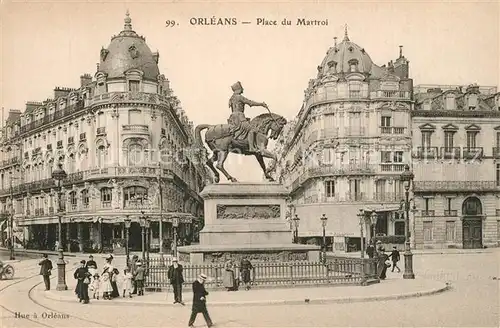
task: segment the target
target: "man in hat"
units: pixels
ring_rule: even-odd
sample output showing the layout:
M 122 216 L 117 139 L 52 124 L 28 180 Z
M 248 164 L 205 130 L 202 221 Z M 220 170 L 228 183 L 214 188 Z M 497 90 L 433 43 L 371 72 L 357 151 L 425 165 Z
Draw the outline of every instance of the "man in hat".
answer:
M 139 296 L 143 296 L 144 294 L 144 269 L 142 266 L 142 262 L 140 261 L 138 261 L 136 270 L 134 274 L 134 278 L 136 283 L 137 291 L 137 295 Z
M 49 259 L 47 254 L 42 254 L 42 259 L 39 263 L 40 267 L 40 272 L 39 274 L 43 276 L 43 280 L 45 285 L 45 289 L 46 291 L 50 290 L 50 279 L 51 271 L 53 268 L 51 260 Z
M 185 304 L 182 300 L 182 284 L 184 283 L 183 272 L 183 267 L 178 262 L 177 258 L 173 257 L 172 260 L 172 265 L 169 266 L 168 271 L 168 278 L 173 288 L 174 294 L 174 304 L 179 303 L 185 306 Z
M 229 124 L 235 140 L 248 140 L 249 148 L 249 152 L 257 152 L 255 141 L 256 132 L 252 130 L 249 120 L 244 114 L 245 104 L 251 107 L 258 106 L 268 108 L 267 104 L 263 102 L 261 103 L 250 100 L 242 95 L 244 89 L 239 81 L 231 86 L 233 93 L 229 101 L 229 106 L 232 112 L 228 120 L 228 124 Z
M 192 310 L 188 325 L 189 327 L 193 327 L 197 314 L 201 312 L 203 315 L 208 327 L 214 326 L 213 325 L 212 321 L 208 313 L 206 305 L 206 297 L 209 293 L 205 290 L 204 283 L 207 278 L 206 274 L 200 274 L 197 280 L 194 281 L 192 285 L 193 291 L 193 301 Z
M 393 246 L 393 249 L 390 255 L 388 256 L 391 258 L 392 262 L 392 268 L 391 272 L 394 272 L 394 268 L 397 268 L 399 274 L 401 272 L 400 268 L 397 265 L 400 259 L 400 252 L 398 251 L 396 246 Z

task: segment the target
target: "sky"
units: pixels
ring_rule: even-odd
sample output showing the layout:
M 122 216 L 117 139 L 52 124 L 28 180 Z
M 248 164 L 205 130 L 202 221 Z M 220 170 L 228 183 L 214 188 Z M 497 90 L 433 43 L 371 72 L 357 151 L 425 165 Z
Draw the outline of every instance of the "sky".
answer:
M 499 58 L 499 5 L 497 1 L 485 2 L 432 1 L 410 2 L 316 2 L 222 2 L 148 1 L 125 3 L 116 1 L 98 2 L 6 2 L 2 4 L 1 34 L 0 103 L 7 113 L 10 108 L 24 110 L 26 101 L 40 101 L 53 97 L 53 87 L 79 87 L 79 76 L 85 73 L 95 74 L 101 47 L 109 45 L 111 36 L 119 33 L 123 28 L 125 13 L 129 9 L 133 28 L 137 33 L 144 36 L 151 50 L 160 52 L 159 69 L 168 78 L 188 117 L 196 124 L 210 124 L 225 123 L 229 114 L 228 100 L 231 95 L 230 85 L 241 80 L 247 97 L 256 101 L 265 101 L 272 111 L 292 119 L 300 109 L 309 79 L 316 77 L 316 69 L 337 37 L 342 40 L 346 23 L 350 40 L 363 47 L 377 65 L 382 65 L 398 57 L 399 45 L 403 45 L 403 53 L 410 62 L 410 74 L 416 84 L 466 85 L 472 83 L 498 87 L 500 66 Z M 262 176 L 259 166 L 253 157 L 242 158 L 233 156 L 228 159 L 227 169 L 242 181 L 262 181 Z M 249 25 L 223 26 L 195 26 L 190 24 L 191 18 L 233 17 L 240 21 L 251 21 Z M 294 25 L 297 18 L 328 20 L 328 26 L 303 27 Z M 277 21 L 279 26 L 256 26 L 257 18 Z M 245 111 L 248 117 L 264 113 L 265 109 L 253 106 Z M 292 26 L 281 26 L 280 22 L 285 18 L 292 21 Z M 166 27 L 166 20 L 173 20 L 178 24 L 173 27 Z

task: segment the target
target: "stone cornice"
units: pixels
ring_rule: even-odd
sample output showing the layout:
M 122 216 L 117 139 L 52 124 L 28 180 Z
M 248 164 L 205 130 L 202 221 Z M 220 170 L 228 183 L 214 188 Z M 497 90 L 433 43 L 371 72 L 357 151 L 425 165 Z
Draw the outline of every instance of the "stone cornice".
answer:
M 448 110 L 414 110 L 410 112 L 412 117 L 458 117 L 456 118 L 463 117 L 485 118 L 489 118 L 493 117 L 496 118 L 500 118 L 500 111 L 470 111 Z

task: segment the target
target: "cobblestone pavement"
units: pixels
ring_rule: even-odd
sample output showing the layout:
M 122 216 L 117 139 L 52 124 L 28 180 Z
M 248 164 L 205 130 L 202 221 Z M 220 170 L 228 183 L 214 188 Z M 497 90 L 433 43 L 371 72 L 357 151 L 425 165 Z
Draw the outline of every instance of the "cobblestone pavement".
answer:
M 216 327 L 278 327 L 389 326 L 410 326 L 427 327 L 431 326 L 498 327 L 499 319 L 499 260 L 500 250 L 486 253 L 476 254 L 430 255 L 415 256 L 414 265 L 417 279 L 428 279 L 452 283 L 452 290 L 436 295 L 417 298 L 363 303 L 255 306 L 231 307 L 210 306 L 209 297 L 209 310 Z M 47 319 L 41 323 L 61 327 L 100 327 L 104 326 L 123 327 L 186 327 L 190 311 L 188 306 L 171 307 L 147 305 L 124 306 L 109 300 L 107 306 L 99 306 L 98 302 L 85 305 L 75 302 L 48 300 L 37 291 L 33 296 L 34 300 L 60 313 L 66 313 L 76 317 L 65 319 Z M 0 295 L 0 304 L 17 311 L 29 310 L 41 313 L 47 309 L 30 304 L 26 296 L 30 287 L 40 280 L 39 277 L 13 290 L 7 289 Z M 14 319 L 11 314 L 2 312 L 2 327 L 40 327 L 40 324 L 21 319 Z M 401 279 L 401 274 L 389 273 L 390 280 Z M 199 316 L 195 326 L 200 327 L 204 326 L 203 318 Z M 81 318 L 86 318 L 95 322 L 84 322 Z M 241 291 L 235 293 L 253 293 Z

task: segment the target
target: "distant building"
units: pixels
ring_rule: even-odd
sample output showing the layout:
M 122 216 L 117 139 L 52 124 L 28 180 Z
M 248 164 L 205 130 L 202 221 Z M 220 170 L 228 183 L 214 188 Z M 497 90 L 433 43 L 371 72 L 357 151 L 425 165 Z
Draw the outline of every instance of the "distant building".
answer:
M 500 240 L 500 95 L 495 87 L 482 87 L 475 85 L 463 86 L 417 86 L 414 90 L 415 107 L 412 113 L 412 125 L 414 149 L 413 160 L 413 168 L 415 175 L 415 199 L 417 211 L 415 218 L 415 241 L 418 248 L 480 248 L 484 246 L 498 246 Z
M 346 31 L 343 41 L 332 46 L 319 66 L 316 78 L 309 81 L 302 107 L 295 121 L 288 127 L 289 132 L 283 134 L 278 150 L 281 155 L 277 174 L 285 185 L 291 189 L 292 216 L 296 213 L 300 219 L 299 234 L 301 242 L 320 242 L 322 231 L 320 218 L 324 213 L 328 219 L 326 230 L 327 242 L 336 250 L 360 249 L 360 230 L 358 214 L 361 209 L 366 214 L 377 214 L 377 223 L 372 227 L 370 222 L 364 225 L 365 237 L 372 238 L 374 233 L 378 235 L 404 235 L 404 221 L 399 211 L 404 189 L 400 177 L 405 165 L 410 163 L 411 141 L 410 117 L 413 83 L 409 76 L 409 63 L 400 50 L 399 58 L 383 66 L 378 66 L 373 62 L 365 49 L 350 40 Z
M 53 249 L 57 236 L 57 189 L 50 175 L 59 162 L 68 174 L 63 186 L 63 243 L 66 249 L 81 251 L 102 246 L 105 250 L 123 247 L 124 219 L 128 217 L 133 220 L 130 230 L 130 246 L 134 249 L 141 249 L 141 230 L 139 219 L 142 210 L 151 222 L 151 243 L 153 248 L 158 248 L 161 240 L 172 239 L 174 217 L 179 219 L 179 236 L 188 239 L 193 235 L 193 229 L 203 212 L 203 203 L 198 194 L 210 177 L 201 163 L 204 155 L 189 150 L 193 140 L 193 123 L 187 118 L 164 75 L 160 74 L 158 66 L 159 54 L 151 52 L 144 39 L 132 29 L 131 20 L 127 12 L 123 30 L 111 39 L 109 46 L 100 50 L 100 62 L 94 75 L 85 74 L 81 76 L 81 85 L 77 88 L 55 88 L 53 98 L 42 102 L 27 102 L 25 112 L 11 109 L 2 132 L 0 167 L 0 209 L 4 214 L 14 212 L 16 226 L 24 227 L 24 240 L 28 247 L 40 249 Z

